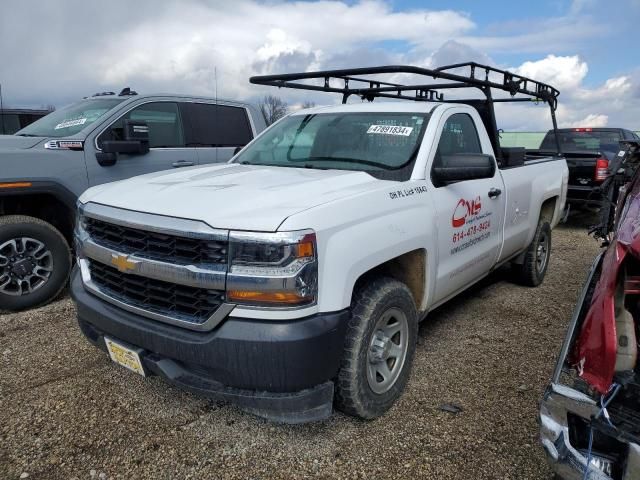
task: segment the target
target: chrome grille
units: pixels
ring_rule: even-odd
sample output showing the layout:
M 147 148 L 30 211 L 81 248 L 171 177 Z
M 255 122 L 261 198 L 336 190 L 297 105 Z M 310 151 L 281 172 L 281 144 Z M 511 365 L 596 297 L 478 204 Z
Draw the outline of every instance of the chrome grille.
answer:
M 89 261 L 90 280 L 97 285 L 104 294 L 124 303 L 134 305 L 147 311 L 184 320 L 193 323 L 200 324 L 206 322 L 224 301 L 224 291 L 212 290 L 181 285 L 131 274 L 122 273 L 117 269 L 95 261 Z
M 227 263 L 228 241 L 205 238 L 198 238 L 153 232 L 107 222 L 95 218 L 85 217 L 84 222 L 84 228 L 92 240 L 97 244 L 124 254 L 134 254 L 139 257 L 147 258 L 173 264 L 186 265 L 218 265 Z

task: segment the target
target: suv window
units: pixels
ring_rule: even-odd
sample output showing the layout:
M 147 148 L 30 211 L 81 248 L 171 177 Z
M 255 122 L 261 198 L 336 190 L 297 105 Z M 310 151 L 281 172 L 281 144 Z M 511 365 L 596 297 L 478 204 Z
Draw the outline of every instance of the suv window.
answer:
M 15 134 L 25 136 L 37 136 L 59 138 L 71 136 L 76 134 L 96 121 L 124 100 L 123 98 L 89 98 L 54 111 L 22 129 Z
M 137 107 L 128 112 L 111 125 L 108 129 L 99 136 L 98 141 L 99 148 L 105 140 L 123 140 L 123 128 L 124 120 L 127 119 L 146 122 L 149 128 L 149 146 L 152 148 L 167 148 L 184 147 L 185 143 L 182 123 L 179 112 L 178 105 L 173 102 L 155 102 L 143 104 Z
M 0 134 L 8 135 L 18 131 L 21 128 L 18 114 L 11 114 L 5 113 L 0 115 Z
M 577 129 L 573 130 L 567 130 L 559 131 L 558 135 L 562 150 L 566 152 L 575 151 L 592 151 L 596 152 L 600 151 L 613 152 L 617 152 L 619 148 L 619 142 L 622 138 L 621 132 L 617 131 L 582 129 Z M 548 150 L 555 149 L 555 139 L 552 131 L 545 136 L 540 148 L 542 150 Z
M 440 138 L 434 161 L 434 166 L 442 166 L 442 157 L 462 153 L 472 153 L 483 154 L 477 130 L 471 117 L 467 114 L 460 113 L 454 114 L 446 120 Z
M 203 103 L 183 103 L 182 107 L 189 124 L 186 134 L 186 144 L 195 147 L 231 147 L 244 146 L 251 141 L 253 137 L 245 108 Z
M 625 129 L 625 138 L 631 140 L 637 140 L 639 139 L 638 135 L 634 134 L 636 133 L 632 131 L 626 131 Z

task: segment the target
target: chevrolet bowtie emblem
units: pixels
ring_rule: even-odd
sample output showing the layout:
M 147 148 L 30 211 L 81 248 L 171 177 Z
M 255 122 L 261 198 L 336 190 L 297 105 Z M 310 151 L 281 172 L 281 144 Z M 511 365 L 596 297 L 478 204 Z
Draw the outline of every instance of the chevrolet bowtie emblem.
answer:
M 125 273 L 132 270 L 137 266 L 138 262 L 130 260 L 127 255 L 112 254 L 111 263 L 121 272 Z

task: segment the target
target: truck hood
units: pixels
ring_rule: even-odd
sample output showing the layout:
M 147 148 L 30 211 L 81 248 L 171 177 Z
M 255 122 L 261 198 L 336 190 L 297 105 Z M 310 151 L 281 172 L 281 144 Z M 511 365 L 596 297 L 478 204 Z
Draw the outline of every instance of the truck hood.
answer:
M 382 182 L 363 172 L 227 164 L 210 167 L 198 167 L 169 172 L 159 172 L 89 189 L 81 198 L 82 203 L 93 202 L 143 212 L 175 217 L 201 220 L 216 228 L 241 230 L 274 231 L 290 216 L 310 208 L 365 191 L 379 188 Z
M 45 137 L 25 137 L 13 135 L 0 135 L 0 150 L 22 149 L 26 149 L 31 148 L 41 142 Z

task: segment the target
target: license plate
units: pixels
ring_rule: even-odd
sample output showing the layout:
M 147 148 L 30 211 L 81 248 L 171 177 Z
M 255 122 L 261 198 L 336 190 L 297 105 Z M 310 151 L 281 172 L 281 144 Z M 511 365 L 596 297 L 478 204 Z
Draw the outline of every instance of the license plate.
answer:
M 105 342 L 112 361 L 122 366 L 143 376 L 146 376 L 140 358 L 140 349 L 134 350 L 106 337 Z

